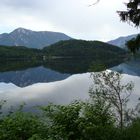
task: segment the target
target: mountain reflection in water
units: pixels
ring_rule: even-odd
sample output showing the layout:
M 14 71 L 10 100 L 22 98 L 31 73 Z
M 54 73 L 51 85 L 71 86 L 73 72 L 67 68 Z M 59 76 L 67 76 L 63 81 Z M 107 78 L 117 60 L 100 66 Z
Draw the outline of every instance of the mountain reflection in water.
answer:
M 46 105 L 51 102 L 51 103 L 60 104 L 67 104 L 74 100 L 84 100 L 89 98 L 88 92 L 90 87 L 91 87 L 92 81 L 90 77 L 90 73 L 85 73 L 87 72 L 82 70 L 83 74 L 71 74 L 75 71 L 77 71 L 78 67 L 73 71 L 70 72 L 69 68 L 71 67 L 66 66 L 64 67 L 60 62 L 61 66 L 58 71 L 58 63 L 56 64 L 51 63 L 52 66 L 53 64 L 53 70 L 49 63 L 50 68 L 46 68 L 46 65 L 42 64 L 42 66 L 38 66 L 34 68 L 28 68 L 24 70 L 13 71 L 1 72 L 0 74 L 0 78 L 2 82 L 0 83 L 0 99 L 7 100 L 7 102 L 5 106 L 4 107 L 5 109 L 11 106 L 15 106 L 19 105 L 24 102 L 26 103 L 25 110 L 33 110 L 33 106 L 40 105 Z M 136 105 L 138 103 L 138 99 L 140 96 L 140 86 L 139 88 L 140 80 L 140 61 L 130 61 L 125 63 L 124 63 L 114 67 L 110 70 L 121 72 L 123 76 L 123 81 L 124 83 L 128 83 L 130 81 L 134 82 L 135 85 L 133 93 L 130 100 L 130 106 Z M 5 74 L 4 78 L 3 79 L 4 80 L 5 77 L 9 78 L 9 74 L 14 74 L 16 80 L 16 73 L 18 76 L 18 72 L 20 73 L 19 76 L 19 81 L 18 85 L 21 82 L 25 82 L 29 81 L 27 85 L 31 85 L 30 86 L 24 87 L 22 85 L 22 88 L 17 86 L 16 85 L 11 83 L 7 84 L 2 80 L 2 75 Z M 51 76 L 55 78 L 50 78 L 50 81 L 48 79 Z M 66 64 L 69 65 L 73 65 L 70 63 Z M 12 83 L 11 79 L 8 81 Z M 57 79 L 62 81 L 56 81 L 56 79 Z M 63 73 L 62 71 L 61 69 L 63 69 Z M 21 73 L 23 74 L 21 77 Z M 38 81 L 35 79 L 39 79 Z M 88 68 L 85 69 L 89 69 L 89 66 Z M 43 81 L 44 79 L 47 80 Z M 90 67 L 91 69 L 91 64 Z M 7 72 L 7 77 L 6 75 Z M 44 82 L 46 83 L 41 83 Z
M 84 73 L 92 71 L 100 71 L 113 66 L 120 63 L 118 61 L 108 62 L 110 61 L 102 63 L 96 60 L 94 60 L 90 58 L 86 59 L 84 58 L 82 59 L 78 58 L 76 59 L 60 59 L 48 60 L 45 62 L 41 62 L 19 61 L 13 61 L 1 62 L 0 69 L 0 82 L 11 83 L 12 83 L 20 87 L 24 87 L 37 83 L 42 83 L 58 81 L 63 80 L 67 78 L 73 74 Z

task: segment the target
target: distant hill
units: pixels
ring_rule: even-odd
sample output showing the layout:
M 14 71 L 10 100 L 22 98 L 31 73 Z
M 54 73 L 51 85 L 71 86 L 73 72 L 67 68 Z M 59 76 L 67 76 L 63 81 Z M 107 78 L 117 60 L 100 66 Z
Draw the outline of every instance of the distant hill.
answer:
M 126 51 L 120 48 L 103 42 L 98 41 L 94 41 L 74 40 L 68 40 L 66 41 L 61 41 L 49 46 L 42 49 L 28 48 L 21 46 L 0 46 L 0 60 L 41 60 L 48 59 L 65 58 L 63 59 L 70 58 L 79 58 L 80 60 L 83 59 L 91 58 L 93 59 L 95 63 L 93 64 L 102 63 L 100 64 L 111 63 L 122 62 L 126 56 Z
M 138 35 L 136 34 L 127 36 L 123 37 L 119 37 L 119 38 L 106 42 L 112 45 L 114 45 L 124 49 L 126 49 L 125 43 L 133 38 L 134 38 Z
M 0 44 L 0 60 L 14 60 L 23 59 L 21 60 L 26 59 L 30 59 L 30 60 L 42 58 L 41 50 L 32 48 L 28 48 L 23 46 L 1 46 Z
M 43 31 L 34 31 L 22 28 L 17 28 L 19 29 L 16 29 L 10 33 L 9 34 L 7 33 L 0 34 L 0 45 L 13 46 L 25 46 L 29 48 L 37 48 L 39 49 L 57 42 L 63 40 L 68 40 L 72 38 L 62 33 L 57 32 Z
M 90 67 L 91 71 L 97 71 L 101 69 L 105 69 L 114 65 L 119 65 L 117 64 L 122 63 L 127 56 L 126 55 L 126 51 L 120 48 L 103 42 L 97 41 L 93 41 L 75 40 L 69 40 L 67 41 L 61 41 L 50 46 L 43 48 L 43 50 L 42 50 L 44 55 L 51 59 L 57 59 L 55 58 L 64 59 L 72 59 L 79 60 L 80 63 L 82 59 L 83 61 L 88 59 L 90 62 Z M 69 61 L 67 66 L 70 67 L 71 67 L 75 66 Z M 55 70 L 57 63 L 54 65 L 51 64 L 51 65 Z M 83 66 L 84 68 L 84 66 L 81 62 L 81 67 Z M 62 67 L 66 66 L 62 64 Z M 65 72 L 68 70 L 67 67 Z M 87 63 L 86 61 L 85 63 Z
M 55 56 L 60 57 L 58 56 L 65 57 L 93 57 L 97 58 L 101 57 L 105 59 L 105 58 L 118 56 L 124 54 L 125 52 L 124 50 L 120 48 L 100 41 L 93 41 L 75 40 L 69 40 L 67 41 L 61 41 L 47 47 L 43 48 L 43 51 L 46 56 Z

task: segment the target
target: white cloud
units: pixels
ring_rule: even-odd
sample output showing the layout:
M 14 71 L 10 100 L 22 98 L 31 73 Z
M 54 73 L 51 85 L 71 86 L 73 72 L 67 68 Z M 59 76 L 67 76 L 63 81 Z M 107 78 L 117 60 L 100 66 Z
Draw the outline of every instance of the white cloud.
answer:
M 118 10 L 126 9 L 123 4 L 124 0 L 101 0 L 98 4 L 88 8 L 88 5 L 95 2 L 95 0 L 56 0 L 40 0 L 42 1 L 34 0 L 21 0 L 23 1 L 15 0 L 1 0 L 0 11 L 0 32 L 7 32 L 12 30 L 18 27 L 22 27 L 34 30 L 49 30 L 63 32 L 75 38 L 85 39 L 90 40 L 109 40 L 121 36 L 131 34 L 138 33 L 139 30 L 135 29 L 134 27 L 130 26 L 126 23 L 122 23 L 119 18 L 116 12 Z

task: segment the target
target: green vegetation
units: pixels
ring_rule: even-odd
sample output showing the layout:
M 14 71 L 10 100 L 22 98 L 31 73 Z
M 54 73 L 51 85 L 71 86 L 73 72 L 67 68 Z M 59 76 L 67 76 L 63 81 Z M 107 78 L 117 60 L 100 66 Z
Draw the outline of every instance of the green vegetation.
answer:
M 57 43 L 47 47 L 41 50 L 37 49 L 31 49 L 24 47 L 20 46 L 16 47 L 12 46 L 11 47 L 5 46 L 0 46 L 0 72 L 8 71 L 13 70 L 20 70 L 25 69 L 31 66 L 32 67 L 42 65 L 45 67 L 52 68 L 50 69 L 56 70 L 62 73 L 71 73 L 69 74 L 77 73 L 81 73 L 89 71 L 101 71 L 119 64 L 122 63 L 127 56 L 125 51 L 115 46 L 105 43 L 97 41 L 93 41 L 73 40 L 70 40 L 66 41 L 61 41 Z
M 124 57 L 125 53 L 125 51 L 124 50 L 112 45 L 98 41 L 93 41 L 75 40 L 69 40 L 67 41 L 61 41 L 50 46 L 44 48 L 43 51 L 46 55 L 47 56 L 51 58 L 56 57 L 56 58 L 67 57 L 69 58 L 74 57 L 79 57 L 84 58 L 91 57 L 97 59 L 107 59 L 112 58 L 110 59 Z
M 127 11 L 118 11 L 119 15 L 120 16 L 122 21 L 130 23 L 131 22 L 132 23 L 137 27 L 139 27 L 140 25 L 140 8 L 139 10 L 140 1 L 138 0 L 130 0 L 128 1 L 130 2 L 126 3 L 125 4 L 127 8 Z
M 121 78 L 122 78 L 121 74 L 117 73 L 118 72 L 114 72 L 104 71 L 106 72 L 101 72 L 96 74 L 92 74 L 92 76 L 94 83 L 94 89 L 93 87 L 90 91 L 91 96 L 97 100 L 105 101 L 104 102 L 104 104 L 107 104 L 113 108 L 112 112 L 116 113 L 117 114 L 116 119 L 118 121 L 118 125 L 119 125 L 122 130 L 125 124 L 125 118 L 127 113 L 127 117 L 129 117 L 129 112 L 127 107 L 127 103 L 132 92 L 134 86 L 132 82 L 126 84 L 122 84 L 121 82 Z
M 45 61 L 37 60 L 27 60 L 9 61 L 0 61 L 0 72 L 17 71 L 25 70 L 29 68 L 32 68 L 42 66 L 46 68 L 48 68 L 56 71 L 62 73 L 74 74 L 79 73 L 92 72 L 101 71 L 110 68 L 119 64 L 123 61 L 121 60 L 116 59 L 110 60 L 105 60 L 99 61 L 92 58 L 87 58 L 83 59 L 79 58 L 78 59 L 70 58 L 66 58 L 68 59 L 61 58 L 63 59 L 49 59 Z
M 0 123 L 0 140 L 26 140 L 31 137 L 32 137 L 34 133 L 35 134 L 39 132 L 39 127 L 40 125 L 37 117 L 33 115 L 20 112 L 15 112 L 17 113 L 14 113 L 10 115 L 3 118 Z
M 139 50 L 140 46 L 140 33 L 137 37 L 132 39 L 127 42 L 126 43 L 127 48 L 129 49 L 131 53 L 133 53 L 134 56 Z
M 23 113 L 21 108 L 16 112 L 11 113 L 6 116 L 1 116 L 0 123 L 0 140 L 61 140 L 140 140 L 140 133 L 139 135 L 140 128 L 140 119 L 137 115 L 133 116 L 129 113 L 131 109 L 127 109 L 128 96 L 123 96 L 125 90 L 125 93 L 131 93 L 132 89 L 132 82 L 125 85 L 120 85 L 121 78 L 120 74 L 113 72 L 104 72 L 99 74 L 91 75 L 93 77 L 94 81 L 93 85 L 90 90 L 90 97 L 88 101 L 75 101 L 68 105 L 57 105 L 51 104 L 45 107 L 40 108 L 43 112 L 43 114 L 37 116 L 33 114 L 27 113 Z M 100 82 L 101 78 L 103 78 L 103 82 Z M 123 117 L 120 115 L 123 114 Z M 95 86 L 95 88 L 92 87 Z M 122 110 L 119 109 L 122 108 Z
M 27 59 L 31 60 L 38 59 L 42 57 L 41 55 L 41 51 L 37 49 L 31 49 L 21 46 L 0 46 L 0 60 L 22 60 Z
M 67 41 L 61 41 L 50 46 L 46 47 L 42 50 L 44 54 L 49 60 L 46 61 L 46 65 L 53 69 L 55 69 L 58 71 L 62 71 L 65 73 L 69 73 L 69 71 L 71 70 L 69 69 L 73 69 L 73 72 L 70 72 L 71 73 L 77 73 L 79 70 L 80 68 L 81 72 L 92 71 L 100 71 L 118 64 L 124 61 L 124 60 L 127 56 L 126 57 L 126 53 L 124 50 L 112 45 L 98 41 L 94 41 L 74 40 L 69 40 Z M 61 68 L 60 66 L 61 64 Z
M 87 58 L 91 57 L 97 59 L 114 59 L 112 58 L 119 59 L 124 58 L 126 53 L 124 50 L 112 45 L 98 41 L 93 41 L 75 40 L 69 40 L 67 41 L 61 41 L 57 43 L 50 46 L 46 47 L 41 50 L 37 49 L 33 49 L 20 46 L 0 46 L 0 58 L 5 60 L 6 59 L 11 60 L 16 59 L 14 60 L 25 59 L 31 59 L 33 60 L 46 58 L 48 59 L 67 58 L 75 58 L 73 57 Z
M 44 63 L 43 64 L 44 67 L 49 68 L 53 70 L 55 70 L 61 73 L 65 73 L 74 74 L 78 73 L 93 72 L 102 71 L 112 67 L 118 65 L 123 61 L 120 59 L 115 58 L 107 60 L 105 59 L 100 59 L 100 60 L 93 58 L 83 58 L 85 59 L 80 58 L 74 59 L 75 58 L 70 58 L 64 59 L 66 58 L 62 58 L 60 59 L 50 59 L 48 60 Z
M 0 72 L 15 71 L 20 70 L 24 70 L 30 68 L 36 67 L 42 65 L 42 62 L 35 60 L 17 60 L 19 61 L 11 60 L 13 61 L 9 60 L 6 61 L 0 60 Z

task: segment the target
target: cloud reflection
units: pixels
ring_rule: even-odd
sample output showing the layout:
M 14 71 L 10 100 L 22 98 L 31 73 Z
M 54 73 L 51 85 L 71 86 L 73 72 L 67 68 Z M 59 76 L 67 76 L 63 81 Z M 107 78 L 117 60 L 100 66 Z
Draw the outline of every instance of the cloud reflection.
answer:
M 88 96 L 89 87 L 91 86 L 92 82 L 90 78 L 90 74 L 88 73 L 84 74 L 77 74 L 72 76 L 67 79 L 60 81 L 49 83 L 40 83 L 29 86 L 24 88 L 20 88 L 15 86 L 12 84 L 3 84 L 5 83 L 0 84 L 0 99 L 4 99 L 8 101 L 7 104 L 6 108 L 12 105 L 12 106 L 16 106 L 21 104 L 24 102 L 27 104 L 26 107 L 27 110 L 32 107 L 36 105 L 47 105 L 48 103 L 63 104 L 67 104 L 74 100 L 83 100 L 88 99 L 89 95 Z M 140 81 L 140 77 L 131 75 L 123 74 L 123 81 L 124 83 L 128 83 L 129 81 L 133 81 L 135 85 L 134 92 L 131 96 L 129 106 L 133 106 L 137 104 L 138 102 L 138 98 L 140 97 L 139 86 Z

